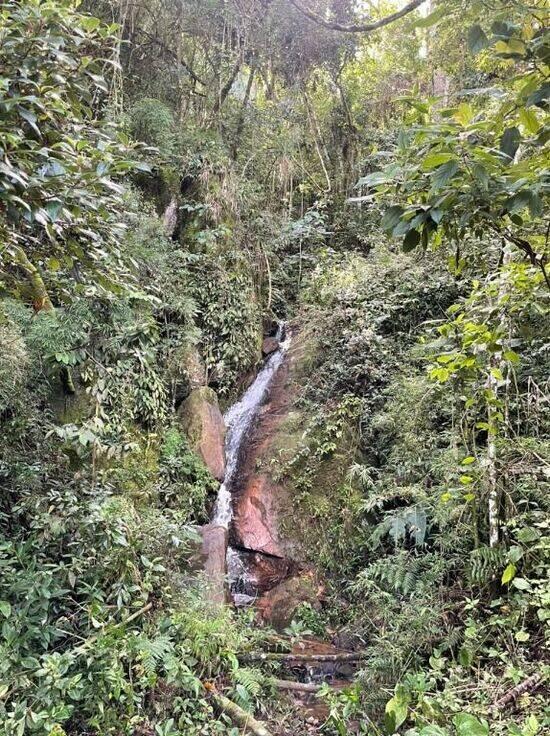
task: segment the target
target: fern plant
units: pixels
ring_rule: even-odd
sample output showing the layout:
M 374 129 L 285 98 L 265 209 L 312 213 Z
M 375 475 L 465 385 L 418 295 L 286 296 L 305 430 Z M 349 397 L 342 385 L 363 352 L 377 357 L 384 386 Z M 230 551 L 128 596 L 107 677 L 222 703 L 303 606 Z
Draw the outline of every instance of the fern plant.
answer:
M 237 704 L 246 710 L 253 711 L 256 703 L 259 698 L 266 683 L 266 678 L 260 670 L 254 668 L 236 667 L 233 671 L 234 689 L 233 698 Z

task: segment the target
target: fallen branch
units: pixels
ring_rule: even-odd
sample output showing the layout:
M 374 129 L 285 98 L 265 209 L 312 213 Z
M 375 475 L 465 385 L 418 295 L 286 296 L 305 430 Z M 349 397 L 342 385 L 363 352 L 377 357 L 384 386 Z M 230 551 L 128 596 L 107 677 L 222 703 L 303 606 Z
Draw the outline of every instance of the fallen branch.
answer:
M 257 736 L 272 736 L 271 732 L 260 722 L 255 719 L 246 711 L 229 699 L 213 690 L 209 688 L 212 700 L 217 709 L 229 716 L 232 721 L 238 726 L 249 731 Z
M 296 653 L 262 652 L 248 654 L 242 657 L 243 661 L 253 662 L 270 661 L 277 661 L 302 663 L 317 662 L 356 662 L 365 659 L 366 655 L 363 653 L 346 652 L 342 653 L 316 654 Z
M 508 704 L 513 703 L 523 694 L 535 690 L 542 682 L 542 678 L 540 674 L 536 674 L 531 676 L 508 691 L 503 696 L 493 703 L 493 708 L 497 710 L 503 710 Z
M 321 686 L 313 683 L 304 683 L 273 678 L 270 682 L 272 683 L 274 687 L 280 690 L 285 690 L 312 693 L 317 693 L 321 688 Z

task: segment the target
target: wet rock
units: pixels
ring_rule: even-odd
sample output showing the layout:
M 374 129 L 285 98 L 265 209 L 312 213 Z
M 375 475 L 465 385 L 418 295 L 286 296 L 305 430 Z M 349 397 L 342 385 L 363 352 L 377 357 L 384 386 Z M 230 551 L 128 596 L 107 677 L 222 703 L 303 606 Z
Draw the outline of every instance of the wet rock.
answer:
M 240 551 L 233 553 L 238 556 L 238 563 L 229 566 L 229 571 L 234 579 L 234 591 L 238 594 L 242 594 L 254 596 L 266 592 L 282 582 L 290 573 L 292 565 L 290 561 L 282 558 L 267 556 L 256 552 Z
M 317 588 L 312 574 L 306 573 L 301 575 L 289 578 L 278 585 L 260 597 L 257 603 L 257 609 L 264 620 L 278 630 L 282 630 L 290 624 L 299 605 L 305 602 L 310 604 L 314 609 L 319 609 L 320 605 L 316 595 Z
M 279 348 L 279 344 L 278 340 L 274 337 L 266 337 L 262 343 L 262 352 L 264 356 L 267 356 L 274 352 Z
M 180 407 L 179 416 L 182 427 L 186 434 L 193 449 L 201 456 L 209 470 L 217 480 L 222 481 L 225 473 L 225 456 L 224 449 L 225 427 L 223 417 L 219 408 L 217 397 L 214 391 L 207 387 L 203 386 L 194 389 Z

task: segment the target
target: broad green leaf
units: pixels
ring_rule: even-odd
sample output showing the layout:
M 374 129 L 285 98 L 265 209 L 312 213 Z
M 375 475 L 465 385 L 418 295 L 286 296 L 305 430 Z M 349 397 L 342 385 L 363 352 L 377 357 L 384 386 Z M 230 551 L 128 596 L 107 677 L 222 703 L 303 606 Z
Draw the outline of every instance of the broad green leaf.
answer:
M 502 575 L 501 580 L 502 584 L 507 584 L 511 582 L 515 576 L 516 572 L 516 566 L 511 562 L 505 569 Z
M 529 134 L 535 134 L 540 130 L 541 125 L 534 111 L 530 110 L 526 108 L 522 108 L 519 112 L 519 118 L 521 123 Z
M 483 721 L 468 713 L 460 713 L 453 717 L 453 724 L 457 732 L 457 736 L 489 736 L 489 728 L 487 723 L 484 719 Z
M 473 25 L 468 32 L 468 47 L 472 53 L 476 54 L 489 46 L 490 42 L 480 25 Z
M 512 546 L 508 552 L 508 558 L 511 562 L 515 563 L 519 561 L 523 556 L 523 551 L 521 547 L 517 546 Z
M 9 618 L 11 614 L 11 604 L 7 601 L 0 601 L 0 612 L 5 618 Z
M 474 116 L 474 111 L 471 105 L 467 103 L 461 103 L 454 114 L 454 118 L 460 123 L 464 126 L 468 125 L 472 120 Z
M 459 651 L 458 658 L 461 665 L 465 667 L 469 667 L 472 663 L 474 654 L 469 648 L 465 647 L 461 647 Z
M 441 6 L 429 14 L 425 17 L 415 21 L 414 26 L 421 28 L 426 28 L 430 27 L 434 25 L 447 15 L 449 11 L 445 6 Z
M 410 252 L 416 248 L 420 241 L 420 234 L 416 229 L 411 229 L 404 238 L 402 248 L 405 253 Z
M 51 200 L 45 204 L 45 209 L 51 221 L 54 222 L 56 221 L 61 210 L 63 205 L 61 201 L 57 200 Z
M 402 215 L 404 214 L 404 210 L 401 206 L 397 205 L 393 205 L 387 209 L 381 221 L 381 226 L 384 231 L 388 232 L 392 232 L 401 219 Z
M 519 147 L 521 140 L 521 135 L 519 130 L 516 126 L 505 129 L 500 141 L 500 151 L 511 159 L 513 159 Z
M 435 189 L 440 189 L 450 182 L 451 179 L 455 176 L 459 169 L 458 161 L 452 160 L 442 165 L 435 170 L 432 179 L 433 185 Z
M 524 591 L 532 590 L 531 589 L 531 585 L 529 581 L 524 578 L 514 578 L 512 585 L 519 590 Z
M 457 161 L 455 154 L 448 152 L 439 152 L 437 153 L 431 153 L 426 156 L 422 162 L 421 166 L 424 171 L 428 171 L 432 170 L 440 165 L 452 160 Z
M 505 203 L 505 207 L 509 214 L 513 214 L 519 212 L 528 207 L 531 201 L 532 193 L 530 190 L 521 190 L 508 199 Z
M 391 722 L 393 730 L 397 730 L 407 718 L 408 711 L 408 707 L 410 700 L 410 696 L 406 690 L 401 686 L 396 686 L 396 694 L 387 702 L 385 710 L 387 718 L 387 722 Z
M 387 173 L 382 171 L 378 171 L 368 175 L 359 179 L 357 186 L 371 186 L 373 187 L 391 181 L 391 177 Z
M 547 108 L 550 101 L 550 82 L 545 82 L 542 86 L 532 93 L 528 97 L 526 104 L 528 106 L 534 105 L 543 109 Z

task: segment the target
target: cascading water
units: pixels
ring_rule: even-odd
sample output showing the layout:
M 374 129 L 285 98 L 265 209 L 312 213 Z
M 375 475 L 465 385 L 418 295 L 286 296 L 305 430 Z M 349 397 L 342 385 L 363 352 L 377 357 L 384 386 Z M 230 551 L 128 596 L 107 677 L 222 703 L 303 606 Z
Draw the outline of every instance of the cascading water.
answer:
M 219 489 L 211 524 L 228 527 L 232 518 L 231 491 L 242 455 L 243 445 L 267 396 L 272 379 L 283 361 L 284 355 L 290 344 L 290 334 L 286 335 L 284 325 L 280 325 L 276 336 L 280 347 L 269 357 L 251 385 L 238 402 L 231 406 L 224 417 L 227 429 L 225 441 L 226 467 L 224 480 Z
M 278 349 L 268 358 L 251 385 L 238 402 L 231 406 L 224 416 L 227 429 L 225 441 L 226 467 L 224 481 L 220 486 L 211 521 L 213 525 L 229 528 L 232 518 L 232 490 L 244 453 L 245 442 L 254 426 L 260 410 L 267 398 L 272 381 L 283 361 L 292 337 L 288 331 L 285 335 L 285 325 L 281 324 L 276 335 L 279 345 Z M 248 574 L 238 551 L 230 547 L 227 551 L 227 559 L 228 575 L 233 593 L 234 603 L 242 605 L 254 601 L 253 596 L 248 595 L 249 589 L 254 587 L 254 579 L 248 580 Z

